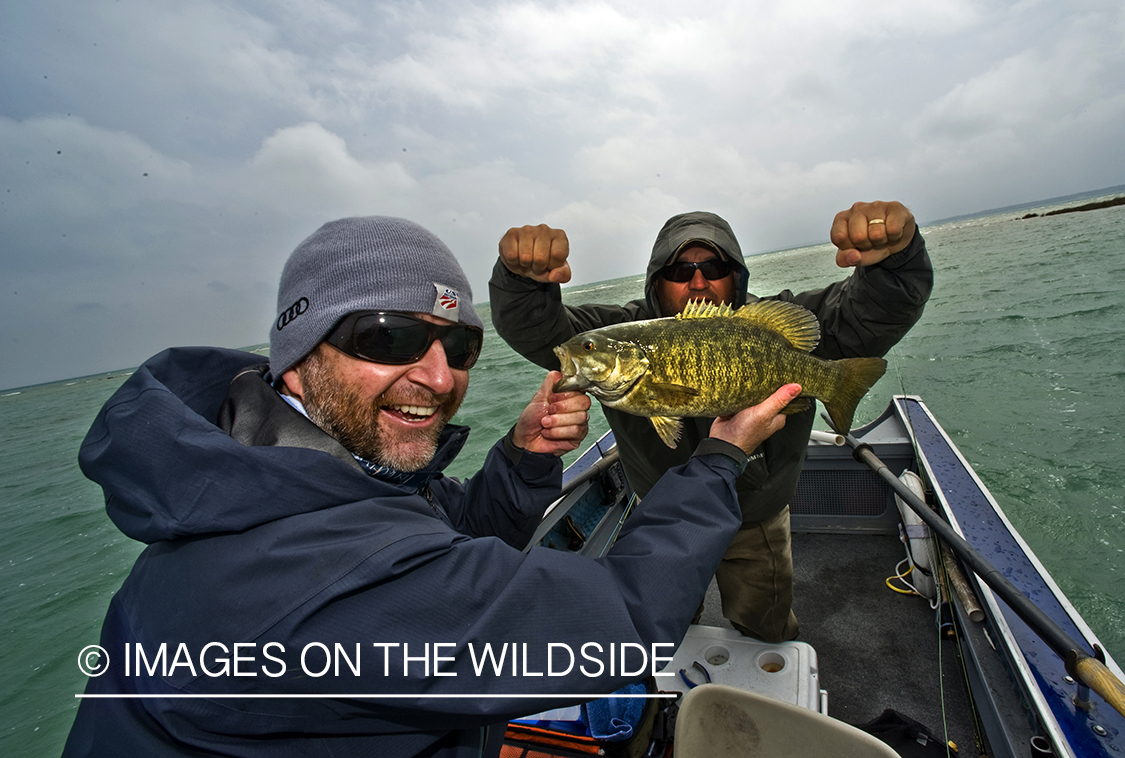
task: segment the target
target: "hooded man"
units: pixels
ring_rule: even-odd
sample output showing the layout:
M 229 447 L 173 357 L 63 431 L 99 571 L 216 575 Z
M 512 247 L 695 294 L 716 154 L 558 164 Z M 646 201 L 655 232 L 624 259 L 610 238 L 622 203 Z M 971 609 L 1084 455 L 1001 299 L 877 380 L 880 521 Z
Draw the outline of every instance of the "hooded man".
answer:
M 495 330 L 514 350 L 543 368 L 558 369 L 558 360 L 551 349 L 577 334 L 611 324 L 672 316 L 695 298 L 738 306 L 761 300 L 796 302 L 813 312 L 820 322 L 821 339 L 813 354 L 825 359 L 884 356 L 919 319 L 932 287 L 932 269 L 923 239 L 909 210 L 897 202 L 858 203 L 835 217 L 830 234 L 840 267 L 855 267 L 851 276 L 822 289 L 794 294 L 789 290 L 764 298 L 748 293 L 748 274 L 739 245 L 728 222 L 711 212 L 690 212 L 671 217 L 658 234 L 647 266 L 644 298 L 621 305 L 562 305 L 560 285 L 570 280 L 569 244 L 564 231 L 541 225 L 510 229 L 500 241 L 500 256 L 490 281 L 490 304 Z M 795 638 L 799 630 L 792 608 L 792 558 L 788 503 L 796 489 L 816 408 L 790 416 L 784 428 L 751 453 L 750 462 L 736 484 L 744 522 L 716 573 L 725 617 L 742 633 L 771 643 Z M 660 441 L 649 419 L 602 406 L 614 434 L 627 477 L 638 494 L 644 498 L 665 471 L 682 463 L 706 434 L 712 419 L 686 419 L 680 444 L 673 450 Z
M 550 392 L 561 374 L 551 372 L 506 437 L 494 444 L 480 472 L 463 482 L 441 473 L 464 445 L 469 429 L 448 423 L 463 398 L 483 335 L 467 281 L 455 258 L 439 239 L 410 221 L 376 216 L 327 223 L 297 247 L 282 272 L 268 365 L 256 354 L 213 348 L 172 348 L 149 360 L 106 402 L 83 443 L 78 458 L 84 473 L 104 488 L 108 515 L 125 534 L 148 544 L 109 605 L 97 654 L 83 650 L 83 663 L 96 664 L 64 750 L 64 756 L 480 756 L 496 746 L 508 718 L 574 702 L 563 693 L 609 693 L 644 677 L 609 664 L 610 649 L 634 646 L 668 656 L 682 638 L 715 567 L 740 522 L 734 484 L 749 451 L 786 422 L 778 413 L 801 389 L 792 384 L 765 402 L 716 424 L 693 458 L 651 490 L 648 515 L 630 520 L 613 548 L 599 560 L 539 547 L 523 550 L 561 485 L 560 453 L 574 449 L 586 434 L 586 395 Z M 566 667 L 560 652 L 546 677 L 553 645 L 602 653 L 605 663 Z

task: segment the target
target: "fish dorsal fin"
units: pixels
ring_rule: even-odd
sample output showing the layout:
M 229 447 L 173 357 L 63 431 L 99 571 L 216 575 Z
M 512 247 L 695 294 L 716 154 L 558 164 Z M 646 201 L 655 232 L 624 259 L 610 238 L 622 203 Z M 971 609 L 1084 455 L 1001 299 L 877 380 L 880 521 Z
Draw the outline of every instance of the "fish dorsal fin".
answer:
M 698 300 L 690 300 L 685 307 L 682 312 L 676 315 L 676 319 L 685 319 L 708 318 L 734 315 L 735 311 L 728 304 L 715 305 L 705 300 L 700 299 Z
M 746 319 L 758 326 L 777 332 L 787 339 L 795 349 L 810 352 L 818 345 L 820 337 L 820 329 L 818 320 L 812 312 L 797 304 L 783 301 L 763 301 L 746 304 L 733 313 L 734 317 Z

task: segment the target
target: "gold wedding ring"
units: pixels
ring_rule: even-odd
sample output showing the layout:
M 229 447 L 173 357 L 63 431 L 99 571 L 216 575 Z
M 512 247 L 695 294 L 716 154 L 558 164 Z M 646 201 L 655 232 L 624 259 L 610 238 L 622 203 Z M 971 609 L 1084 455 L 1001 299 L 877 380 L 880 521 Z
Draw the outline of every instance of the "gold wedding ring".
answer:
M 868 221 L 868 225 L 885 224 L 885 219 L 871 219 Z

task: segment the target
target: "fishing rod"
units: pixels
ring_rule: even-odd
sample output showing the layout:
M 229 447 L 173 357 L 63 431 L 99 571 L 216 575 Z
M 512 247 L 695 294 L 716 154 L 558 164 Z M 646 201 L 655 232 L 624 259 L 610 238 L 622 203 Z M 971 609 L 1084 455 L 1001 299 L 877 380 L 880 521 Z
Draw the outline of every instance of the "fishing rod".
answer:
M 844 439 L 853 452 L 853 457 L 870 468 L 887 483 L 894 491 L 977 575 L 987 585 L 1064 661 L 1068 674 L 1096 693 L 1121 714 L 1125 716 L 1125 686 L 1105 665 L 1103 651 L 1095 644 L 1095 656 L 1088 653 L 1037 606 L 1033 603 L 986 559 L 888 469 L 868 444 L 860 442 L 849 433 Z

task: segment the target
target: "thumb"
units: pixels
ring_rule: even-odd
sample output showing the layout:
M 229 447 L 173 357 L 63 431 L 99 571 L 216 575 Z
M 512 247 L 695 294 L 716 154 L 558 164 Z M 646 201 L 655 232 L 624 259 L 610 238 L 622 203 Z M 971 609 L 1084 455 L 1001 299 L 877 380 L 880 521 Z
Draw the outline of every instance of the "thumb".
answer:
M 558 371 L 552 370 L 547 373 L 540 387 L 536 392 L 533 401 L 538 401 L 546 403 L 553 391 L 555 384 L 562 379 L 562 374 Z
M 800 395 L 802 388 L 799 384 L 794 383 L 785 385 L 780 388 L 762 405 L 776 414 L 786 407 L 790 401 Z
M 562 265 L 551 270 L 548 274 L 547 280 L 551 283 L 562 284 L 569 282 L 571 278 L 572 274 L 569 263 L 563 263 Z

